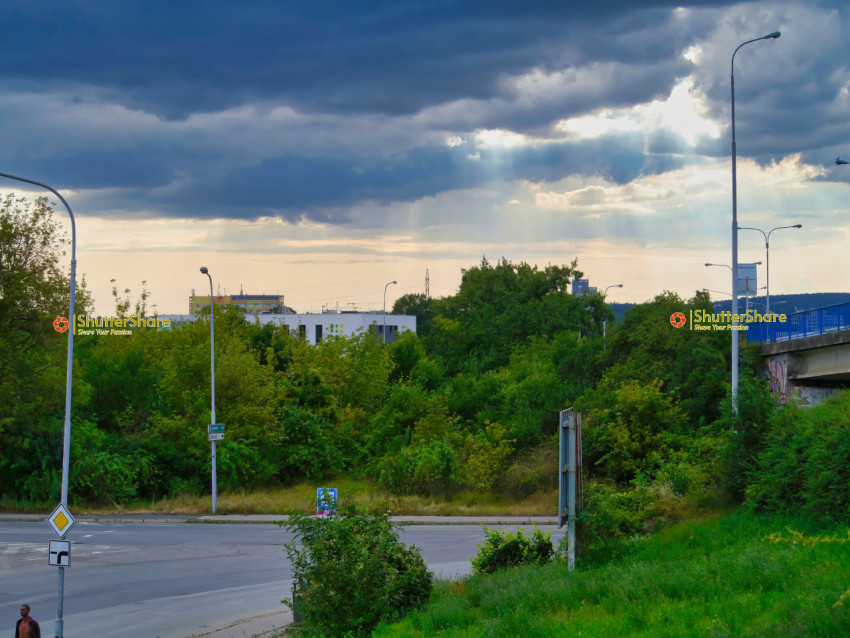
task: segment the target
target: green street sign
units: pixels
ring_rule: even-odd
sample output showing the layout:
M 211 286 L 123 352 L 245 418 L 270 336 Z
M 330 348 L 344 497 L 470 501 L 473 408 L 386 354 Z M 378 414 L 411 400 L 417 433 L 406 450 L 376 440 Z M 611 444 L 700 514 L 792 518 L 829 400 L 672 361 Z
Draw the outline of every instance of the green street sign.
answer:
M 225 429 L 225 424 L 209 424 L 208 427 L 208 434 L 213 434 L 224 433 Z

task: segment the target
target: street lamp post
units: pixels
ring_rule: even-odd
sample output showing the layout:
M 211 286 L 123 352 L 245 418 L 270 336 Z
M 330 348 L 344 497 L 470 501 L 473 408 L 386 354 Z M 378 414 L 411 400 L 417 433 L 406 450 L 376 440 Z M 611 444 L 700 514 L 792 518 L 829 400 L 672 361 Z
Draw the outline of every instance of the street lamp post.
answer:
M 798 229 L 802 228 L 802 224 L 794 224 L 796 225 L 783 226 L 774 228 L 766 233 L 762 229 L 753 227 L 739 227 L 739 230 L 754 230 L 762 233 L 765 239 L 766 259 L 766 314 L 770 314 L 769 280 L 769 240 L 770 234 L 776 230 L 794 228 Z
M 764 36 L 743 42 L 734 50 L 730 66 L 731 90 L 732 176 L 732 316 L 736 315 L 738 311 L 737 279 L 738 261 L 737 185 L 736 164 L 735 104 L 734 77 L 734 58 L 738 51 L 747 44 L 761 40 L 778 39 L 782 33 L 776 31 Z M 732 341 L 732 348 L 731 397 L 733 409 L 737 413 L 738 365 L 739 336 L 735 327 L 738 323 L 733 321 L 733 329 L 731 333 Z
M 67 508 L 68 502 L 69 470 L 70 463 L 72 384 L 74 334 L 75 299 L 76 255 L 76 232 L 74 215 L 67 201 L 53 188 L 40 182 L 0 172 L 0 176 L 38 186 L 56 195 L 66 208 L 70 216 L 72 233 L 72 246 L 70 280 L 69 327 L 66 368 L 66 386 L 61 488 L 61 504 Z M 58 576 L 58 594 L 57 617 L 55 623 L 55 638 L 63 638 L 64 567 L 60 566 Z
M 211 347 L 211 424 L 216 424 L 215 403 L 215 366 L 214 343 L 214 309 L 213 286 L 212 279 L 207 267 L 200 267 L 200 272 L 208 276 L 210 283 L 210 325 L 211 331 L 210 335 Z M 211 475 L 212 497 L 212 514 L 216 514 L 217 510 L 217 487 L 216 464 L 216 441 L 211 439 Z
M 607 318 L 603 318 L 603 348 L 605 343 L 607 331 Z M 622 288 L 624 284 L 620 284 L 612 285 L 606 287 L 603 293 L 603 302 L 607 294 L 607 290 L 611 288 L 611 287 L 615 287 Z
M 387 283 L 385 286 L 383 302 L 383 326 L 382 331 L 383 345 L 386 346 L 386 294 L 388 286 L 393 284 L 397 284 L 397 281 L 393 280 L 393 281 Z

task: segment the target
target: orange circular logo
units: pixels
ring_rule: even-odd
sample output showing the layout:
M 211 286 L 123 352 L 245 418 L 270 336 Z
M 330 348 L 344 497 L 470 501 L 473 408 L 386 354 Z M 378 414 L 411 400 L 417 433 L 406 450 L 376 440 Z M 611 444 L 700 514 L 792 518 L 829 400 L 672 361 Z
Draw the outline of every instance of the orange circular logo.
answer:
M 670 317 L 670 322 L 673 327 L 678 328 L 682 327 L 686 321 L 685 315 L 681 312 L 674 312 Z
M 55 319 L 53 323 L 53 327 L 54 327 L 56 331 L 62 333 L 67 331 L 69 326 L 68 319 L 60 316 Z

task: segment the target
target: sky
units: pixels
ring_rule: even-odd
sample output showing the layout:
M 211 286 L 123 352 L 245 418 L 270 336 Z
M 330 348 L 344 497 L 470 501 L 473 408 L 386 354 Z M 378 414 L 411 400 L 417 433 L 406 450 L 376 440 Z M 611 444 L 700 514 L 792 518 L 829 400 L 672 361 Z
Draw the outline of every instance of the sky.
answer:
M 427 2 L 150 0 L 131 2 L 5 0 L 0 6 L 4 35 L 0 57 L 0 171 L 46 183 L 63 193 L 77 219 L 77 262 L 100 314 L 113 313 L 112 283 L 138 297 L 144 282 L 159 313 L 186 313 L 192 292 L 209 293 L 209 281 L 198 268 L 208 266 L 218 292 L 281 294 L 297 312 L 318 312 L 325 308 L 381 310 L 387 282 L 387 308 L 401 294 L 425 292 L 437 297 L 456 293 L 463 269 L 502 258 L 544 266 L 573 262 L 602 291 L 614 302 L 643 302 L 668 289 L 688 298 L 697 290 L 731 291 L 731 272 L 705 263 L 731 264 L 732 208 L 730 62 L 738 44 L 780 30 L 781 38 L 756 41 L 738 50 L 734 66 L 739 225 L 765 229 L 801 223 L 803 228 L 777 230 L 770 238 L 770 293 L 848 291 L 850 260 L 850 166 L 835 165 L 836 156 L 850 153 L 850 5 L 845 0 L 749 2 L 432 0 Z M 764 236 L 755 231 L 740 231 L 739 261 L 766 261 Z M 42 194 L 28 185 L 0 179 L 0 193 Z M 59 203 L 56 217 L 70 230 L 67 214 Z

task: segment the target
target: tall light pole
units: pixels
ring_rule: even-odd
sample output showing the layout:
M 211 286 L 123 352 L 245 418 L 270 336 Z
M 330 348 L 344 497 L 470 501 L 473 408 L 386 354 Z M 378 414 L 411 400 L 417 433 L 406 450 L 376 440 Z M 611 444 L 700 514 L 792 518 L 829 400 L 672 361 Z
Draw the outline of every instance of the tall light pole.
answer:
M 386 344 L 386 295 L 387 289 L 389 285 L 397 284 L 397 281 L 393 280 L 385 285 L 383 307 L 383 327 L 382 331 L 383 343 L 384 347 Z
M 738 312 L 737 274 L 738 266 L 738 248 L 737 195 L 736 154 L 735 113 L 734 68 L 734 57 L 743 46 L 756 41 L 779 38 L 781 34 L 778 30 L 765 36 L 746 41 L 740 44 L 733 53 L 730 67 L 731 87 L 732 163 L 732 310 L 733 319 Z M 731 400 L 733 409 L 737 414 L 738 364 L 739 336 L 736 329 L 737 321 L 733 321 L 733 329 L 731 333 L 732 343 Z
M 603 347 L 604 347 L 607 331 L 607 317 L 603 321 Z M 611 287 L 615 287 L 622 288 L 624 284 L 620 284 L 612 285 L 606 287 L 603 293 L 603 302 L 607 294 L 607 290 L 611 288 Z
M 783 226 L 774 228 L 766 233 L 762 229 L 753 227 L 739 227 L 739 230 L 752 230 L 761 232 L 765 239 L 766 259 L 766 314 L 770 314 L 769 280 L 769 240 L 770 234 L 776 230 L 793 228 L 798 229 L 802 228 L 802 224 L 794 224 L 796 225 Z
M 75 218 L 69 205 L 62 195 L 50 186 L 33 180 L 0 172 L 0 176 L 34 185 L 49 191 L 55 195 L 63 204 L 66 208 L 70 217 L 72 233 L 72 246 L 70 280 L 69 327 L 66 369 L 66 386 L 61 488 L 61 504 L 67 508 L 68 497 L 70 454 L 73 354 L 74 336 L 76 256 L 76 239 Z M 60 566 L 58 577 L 58 596 L 57 617 L 55 623 L 55 638 L 63 638 L 64 567 Z
M 208 276 L 210 283 L 210 318 L 211 366 L 211 424 L 216 424 L 215 403 L 215 367 L 214 344 L 214 309 L 213 284 L 212 279 L 207 267 L 200 267 L 200 272 Z M 217 488 L 216 465 L 216 441 L 211 439 L 211 463 L 212 507 L 212 513 L 216 515 L 217 509 Z

